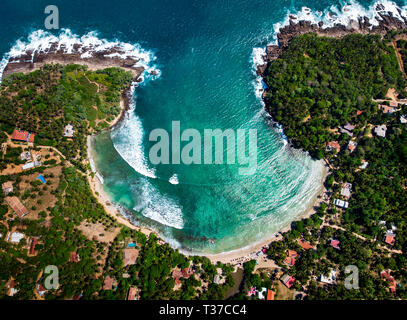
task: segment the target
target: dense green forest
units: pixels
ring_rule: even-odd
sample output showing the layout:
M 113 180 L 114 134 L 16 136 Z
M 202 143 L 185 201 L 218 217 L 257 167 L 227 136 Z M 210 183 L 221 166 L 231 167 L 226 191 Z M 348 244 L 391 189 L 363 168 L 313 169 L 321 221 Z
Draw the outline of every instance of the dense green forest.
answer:
M 275 120 L 283 124 L 286 133 L 295 146 L 302 148 L 318 159 L 324 158 L 332 170 L 325 183 L 330 195 L 330 202 L 321 206 L 313 217 L 293 224 L 293 230 L 285 234 L 282 242 L 273 243 L 268 253 L 288 272 L 296 278 L 295 289 L 306 291 L 308 299 L 389 299 L 395 296 L 387 291 L 388 283 L 380 278 L 380 272 L 388 268 L 399 282 L 395 297 L 407 298 L 406 283 L 407 215 L 407 125 L 400 122 L 400 116 L 407 114 L 407 104 L 400 103 L 393 114 L 384 114 L 378 107 L 379 103 L 389 104 L 386 94 L 390 88 L 396 89 L 399 99 L 405 99 L 406 77 L 400 69 L 390 35 L 382 39 L 378 36 L 349 35 L 342 38 L 328 38 L 307 34 L 293 38 L 288 48 L 279 58 L 271 62 L 266 73 L 265 81 L 269 87 L 265 97 L 266 107 Z M 361 290 L 347 290 L 343 285 L 346 265 L 355 265 L 360 269 Z M 316 279 L 322 274 L 327 274 L 330 268 L 339 270 L 338 284 L 333 286 L 321 286 Z M 300 257 L 295 266 L 288 270 L 283 263 L 287 248 L 300 252 Z M 316 245 L 316 250 L 305 251 L 300 248 L 295 240 L 301 237 Z M 393 246 L 383 242 L 386 231 L 394 227 L 396 240 Z M 344 182 L 352 184 L 352 195 L 348 200 L 340 194 Z M 332 201 L 336 198 L 349 201 L 349 208 L 345 210 L 337 209 Z M 338 153 L 326 150 L 327 142 L 337 140 L 342 148 Z M 381 137 L 373 133 L 373 127 L 383 124 L 387 127 L 386 137 Z M 336 129 L 349 123 L 354 125 L 353 137 Z M 397 45 L 405 64 L 406 54 L 406 41 L 400 40 Z M 341 250 L 334 249 L 330 244 L 331 238 L 340 239 Z M 351 139 L 358 145 L 352 153 L 346 147 Z M 368 162 L 367 168 L 361 170 L 362 159 Z
M 288 137 L 292 140 L 295 145 L 304 149 L 317 158 L 323 158 L 327 142 L 333 140 L 334 135 L 330 130 L 349 123 L 356 125 L 360 128 L 368 123 L 376 124 L 377 104 L 372 101 L 373 98 L 383 99 L 389 88 L 396 88 L 399 93 L 404 93 L 405 87 L 405 80 L 400 70 L 393 47 L 381 40 L 379 35 L 350 35 L 339 39 L 323 37 L 319 37 L 313 34 L 306 34 L 295 38 L 291 41 L 288 49 L 276 60 L 271 63 L 266 73 L 265 80 L 269 88 L 265 97 L 267 110 L 273 115 L 274 119 L 282 124 Z M 358 110 L 364 111 L 362 115 L 356 116 Z
M 56 64 L 54 65 L 46 65 L 39 70 L 26 74 L 19 73 L 13 74 L 3 79 L 0 89 L 0 121 L 3 130 L 11 134 L 15 127 L 32 132 L 37 133 L 35 139 L 37 144 L 57 147 L 65 156 L 73 161 L 80 168 L 84 169 L 82 162 L 86 157 L 86 137 L 89 133 L 96 132 L 109 127 L 109 122 L 120 113 L 120 99 L 123 90 L 128 87 L 133 79 L 131 73 L 119 68 L 111 68 L 95 71 L 89 71 L 86 66 L 76 65 L 63 66 Z M 74 143 L 63 137 L 64 127 L 68 124 L 72 124 L 75 131 L 73 139 Z

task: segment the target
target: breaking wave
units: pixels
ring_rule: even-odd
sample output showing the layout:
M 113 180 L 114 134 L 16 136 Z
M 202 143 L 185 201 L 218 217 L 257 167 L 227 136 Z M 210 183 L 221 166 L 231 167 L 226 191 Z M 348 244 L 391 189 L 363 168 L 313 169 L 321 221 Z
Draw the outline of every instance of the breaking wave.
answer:
M 161 194 L 147 179 L 143 178 L 144 180 L 141 189 L 141 196 L 137 198 L 140 202 L 132 209 L 141 213 L 145 217 L 156 221 L 164 225 L 178 229 L 183 229 L 184 225 L 182 211 L 176 200 L 173 199 L 166 195 Z

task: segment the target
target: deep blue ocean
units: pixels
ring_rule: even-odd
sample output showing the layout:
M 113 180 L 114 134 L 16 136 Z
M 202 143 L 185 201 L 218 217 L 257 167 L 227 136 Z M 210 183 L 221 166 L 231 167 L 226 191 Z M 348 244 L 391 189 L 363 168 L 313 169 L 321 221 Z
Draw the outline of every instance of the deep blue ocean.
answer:
M 321 188 L 323 165 L 310 159 L 306 154 L 285 146 L 278 132 L 269 125 L 260 100 L 256 94 L 256 77 L 253 71 L 255 48 L 263 48 L 275 40 L 275 31 L 285 22 L 289 12 L 309 20 L 329 22 L 328 10 L 341 22 L 352 16 L 372 14 L 374 6 L 372 1 L 258 0 L 113 0 L 56 0 L 50 1 L 3 0 L 0 7 L 0 52 L 5 55 L 19 38 L 24 39 L 33 31 L 44 28 L 44 9 L 49 3 L 58 6 L 60 15 L 60 28 L 68 29 L 80 36 L 96 30 L 99 38 L 137 44 L 155 56 L 153 63 L 161 72 L 159 79 L 148 79 L 135 90 L 134 108 L 123 123 L 112 132 L 105 132 L 92 141 L 92 150 L 98 171 L 104 176 L 104 188 L 114 202 L 134 218 L 134 222 L 154 228 L 175 246 L 195 252 L 214 253 L 236 249 L 269 237 L 309 209 Z M 153 165 L 148 158 L 148 151 L 152 144 L 148 139 L 149 132 L 159 127 L 171 131 L 171 121 L 180 121 L 181 129 L 194 128 L 200 131 L 207 129 L 256 129 L 258 137 L 257 171 L 253 176 L 238 175 L 238 165 Z M 380 1 L 390 8 L 395 8 L 389 1 Z M 395 1 L 400 8 L 405 6 L 405 1 Z

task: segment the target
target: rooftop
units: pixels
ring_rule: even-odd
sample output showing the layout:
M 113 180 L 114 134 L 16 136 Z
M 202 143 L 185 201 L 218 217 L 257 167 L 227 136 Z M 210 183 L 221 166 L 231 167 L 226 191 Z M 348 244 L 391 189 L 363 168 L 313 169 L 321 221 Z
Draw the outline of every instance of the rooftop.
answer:
M 374 132 L 375 132 L 377 136 L 384 137 L 386 136 L 387 126 L 383 124 L 384 125 L 380 125 L 376 127 L 375 126 Z
M 136 264 L 137 259 L 139 254 L 139 252 L 137 249 L 133 248 L 127 248 L 125 249 L 124 250 L 124 257 L 123 259 L 124 267 Z
M 300 239 L 299 238 L 298 243 L 303 249 L 308 250 L 315 248 L 309 243 L 309 242 L 302 239 Z
M 28 142 L 32 143 L 34 142 L 35 134 L 27 131 L 23 131 L 15 129 L 11 137 L 12 140 Z
M 21 218 L 28 214 L 29 213 L 27 209 L 17 197 L 13 196 L 14 197 L 6 197 L 5 200 L 7 203 L 19 218 Z

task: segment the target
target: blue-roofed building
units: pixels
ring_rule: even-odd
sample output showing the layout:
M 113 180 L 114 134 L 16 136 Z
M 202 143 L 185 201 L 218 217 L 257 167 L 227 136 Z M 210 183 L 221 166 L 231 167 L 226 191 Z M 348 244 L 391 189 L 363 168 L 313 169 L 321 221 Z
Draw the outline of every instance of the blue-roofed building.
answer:
M 46 183 L 46 182 L 45 178 L 41 175 L 40 175 L 36 178 L 39 180 L 44 184 Z

